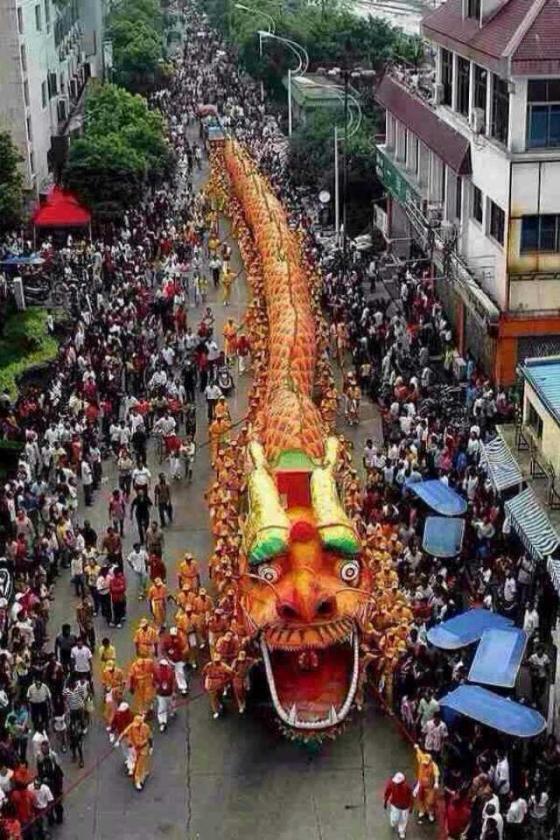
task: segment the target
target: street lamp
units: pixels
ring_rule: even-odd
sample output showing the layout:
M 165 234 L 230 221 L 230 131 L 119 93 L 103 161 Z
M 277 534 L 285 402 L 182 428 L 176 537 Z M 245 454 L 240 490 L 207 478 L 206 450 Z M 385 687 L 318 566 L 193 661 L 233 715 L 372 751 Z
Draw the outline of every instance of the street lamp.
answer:
M 334 68 L 328 71 L 328 75 L 342 77 L 343 81 L 344 101 L 344 146 L 343 169 L 343 193 L 342 197 L 343 219 L 342 225 L 343 247 L 343 276 L 345 279 L 347 267 L 347 197 L 348 175 L 348 140 L 356 133 L 357 127 L 350 136 L 349 132 L 349 122 L 348 117 L 349 101 L 351 97 L 356 102 L 358 101 L 349 93 L 350 79 L 367 78 L 371 78 L 375 76 L 375 71 L 366 69 L 356 68 L 352 70 L 348 69 Z M 337 142 L 335 139 L 335 163 L 337 169 L 338 163 L 338 155 Z M 335 192 L 335 200 L 338 190 L 338 180 L 337 180 Z M 360 122 L 361 120 L 361 108 L 360 110 Z
M 266 12 L 260 9 L 250 7 L 242 3 L 235 3 L 234 8 L 243 11 L 248 12 L 255 15 L 259 15 L 267 19 L 269 28 L 269 34 L 274 34 L 276 26 L 274 18 Z M 262 45 L 261 47 L 261 57 L 262 55 Z
M 343 103 L 345 110 L 345 143 L 353 137 L 360 128 L 363 116 L 361 107 L 358 99 L 342 86 L 333 83 L 329 84 L 318 83 L 314 80 L 310 82 L 310 86 L 327 89 L 336 93 L 339 99 Z M 334 128 L 334 178 L 335 182 L 334 186 L 335 200 L 335 234 L 338 242 L 340 230 L 340 200 L 339 157 L 338 148 L 339 144 L 338 127 L 335 123 Z M 354 122 L 354 114 L 348 107 L 349 103 L 355 106 L 356 112 L 355 125 Z
M 291 90 L 292 76 L 302 75 L 306 73 L 309 65 L 309 55 L 303 46 L 292 40 L 284 37 L 278 36 L 268 31 L 259 30 L 258 34 L 262 48 L 262 38 L 269 38 L 278 41 L 288 47 L 298 60 L 298 67 L 294 70 L 288 68 L 288 136 L 292 135 L 292 99 Z

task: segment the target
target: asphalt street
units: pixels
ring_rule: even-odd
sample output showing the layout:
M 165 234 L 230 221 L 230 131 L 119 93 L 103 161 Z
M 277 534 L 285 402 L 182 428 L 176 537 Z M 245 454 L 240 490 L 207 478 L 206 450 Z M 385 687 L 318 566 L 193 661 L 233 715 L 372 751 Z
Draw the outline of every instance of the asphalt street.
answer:
M 156 838 L 200 840 L 383 840 L 392 836 L 382 804 L 384 782 L 399 769 L 412 776 L 412 753 L 394 721 L 382 714 L 371 697 L 365 715 L 356 717 L 337 741 L 326 743 L 316 755 L 282 738 L 261 706 L 249 708 L 244 718 L 231 711 L 214 722 L 197 674 L 191 681 L 191 693 L 165 734 L 156 733 L 152 772 L 143 792 L 138 794 L 124 772 L 120 751 L 111 749 L 100 714 L 92 726 L 85 742 L 85 768 L 80 770 L 62 755 L 66 776 L 66 821 L 54 834 L 60 840 L 152 840 Z M 203 396 L 198 397 L 198 453 L 192 485 L 173 484 L 174 523 L 166 529 L 165 557 L 170 584 L 176 585 L 175 569 L 186 549 L 197 558 L 206 577 L 211 540 L 204 494 L 212 477 L 206 439 L 206 411 Z M 135 584 L 131 581 L 127 622 L 122 630 L 105 628 L 101 619 L 97 619 L 97 639 L 107 634 L 116 645 L 119 665 L 125 666 L 133 657 L 132 635 L 140 618 L 147 615 L 147 606 L 135 599 Z M 104 481 L 91 509 L 79 509 L 80 522 L 85 513 L 100 536 L 108 525 L 108 498 L 117 481 L 114 465 L 106 461 Z M 234 283 L 231 306 L 225 309 L 213 290 L 208 298 L 216 317 L 216 334 L 220 340 L 225 316 L 241 321 L 248 295 L 242 273 Z M 76 600 L 66 571 L 57 584 L 50 627 L 52 639 L 65 619 L 73 621 Z M 360 426 L 351 432 L 359 454 L 366 436 L 378 436 L 380 423 L 375 408 L 364 404 Z M 245 415 L 248 375 L 238 382 L 229 404 L 234 422 Z M 435 833 L 411 823 L 408 837 L 412 840 Z M 125 535 L 125 557 L 137 532 L 129 521 Z M 189 324 L 196 327 L 202 314 L 202 308 L 190 310 Z M 154 481 L 160 469 L 151 451 L 149 465 Z M 240 269 L 238 251 L 234 246 L 234 269 Z M 222 238 L 228 235 L 227 223 L 222 221 Z

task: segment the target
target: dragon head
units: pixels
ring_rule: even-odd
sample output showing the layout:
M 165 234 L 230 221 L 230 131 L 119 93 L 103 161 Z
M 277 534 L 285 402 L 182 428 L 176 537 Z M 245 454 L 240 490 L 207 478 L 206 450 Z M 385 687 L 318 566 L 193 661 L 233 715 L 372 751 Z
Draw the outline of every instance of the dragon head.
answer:
M 371 585 L 369 569 L 361 563 L 359 539 L 338 498 L 335 477 L 338 441 L 330 437 L 326 443 L 324 460 L 300 471 L 299 486 L 308 490 L 308 504 L 300 491 L 298 504 L 282 504 L 279 477 L 268 465 L 261 446 L 253 442 L 249 446 L 253 467 L 248 476 L 249 510 L 244 530 L 244 550 L 242 558 L 242 604 L 248 631 L 260 645 L 274 709 L 284 725 L 303 737 L 336 729 L 346 717 L 352 705 L 358 682 L 361 627 Z M 289 484 L 294 487 L 293 474 Z

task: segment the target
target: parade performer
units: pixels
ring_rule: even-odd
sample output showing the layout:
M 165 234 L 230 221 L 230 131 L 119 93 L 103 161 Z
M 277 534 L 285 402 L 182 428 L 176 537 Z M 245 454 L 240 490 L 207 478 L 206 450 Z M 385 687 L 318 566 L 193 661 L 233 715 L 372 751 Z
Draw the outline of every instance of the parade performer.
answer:
M 175 676 L 175 672 L 173 666 L 167 659 L 163 657 L 159 661 L 155 669 L 154 676 L 154 681 L 156 689 L 156 697 L 157 719 L 161 733 L 166 730 L 169 716 L 173 717 L 175 714 L 175 689 L 176 685 Z
M 397 772 L 387 784 L 385 789 L 384 798 L 384 805 L 385 809 L 390 808 L 389 817 L 391 828 L 397 829 L 398 835 L 401 840 L 406 837 L 406 831 L 411 808 L 413 803 L 413 796 L 411 788 L 402 772 Z
M 176 684 L 179 691 L 184 697 L 188 692 L 188 685 L 185 673 L 185 661 L 188 649 L 188 643 L 182 634 L 180 634 L 177 626 L 173 626 L 169 629 L 169 633 L 162 636 L 160 640 L 160 648 L 162 653 L 169 662 L 173 666 Z
M 134 715 L 126 701 L 119 704 L 119 705 L 112 719 L 109 737 L 110 742 L 116 746 L 120 746 L 123 753 L 125 766 L 127 770 L 128 775 L 132 775 L 134 762 L 134 756 L 132 750 L 127 741 L 121 740 L 122 734 L 133 721 Z
M 114 660 L 109 660 L 102 672 L 102 683 L 104 691 L 104 715 L 107 731 L 110 731 L 113 717 L 117 709 L 123 698 L 126 685 L 126 681 L 124 673 L 122 669 L 117 667 Z
M 130 666 L 128 676 L 129 688 L 134 697 L 134 704 L 135 710 L 139 713 L 146 713 L 152 706 L 155 695 L 155 686 L 154 682 L 155 672 L 155 664 L 152 658 L 138 656 Z
M 168 594 L 167 586 L 163 582 L 161 578 L 157 577 L 154 582 L 150 587 L 148 591 L 148 599 L 156 627 L 159 629 L 165 624 L 166 618 L 166 609 Z
M 414 793 L 419 822 L 423 821 L 424 817 L 427 815 L 429 821 L 434 823 L 436 815 L 436 805 L 437 793 L 439 786 L 439 769 L 436 763 L 428 752 L 424 752 L 416 743 L 415 748 L 417 767 L 417 781 L 414 789 Z
M 220 654 L 214 653 L 211 660 L 204 666 L 202 673 L 204 680 L 204 688 L 208 692 L 212 711 L 215 719 L 219 717 L 222 710 L 221 698 L 223 693 L 232 681 L 232 670 L 229 666 L 222 662 Z
M 157 654 L 158 633 L 155 627 L 149 623 L 146 618 L 142 618 L 139 623 L 139 626 L 134 636 L 134 643 L 137 656 L 142 657 L 151 657 Z
M 118 745 L 123 740 L 127 742 L 133 753 L 132 778 L 135 786 L 137 790 L 141 791 L 149 774 L 150 766 L 150 757 L 152 750 L 152 734 L 151 729 L 146 722 L 143 715 L 137 714 L 129 725 L 124 729 L 117 742 Z

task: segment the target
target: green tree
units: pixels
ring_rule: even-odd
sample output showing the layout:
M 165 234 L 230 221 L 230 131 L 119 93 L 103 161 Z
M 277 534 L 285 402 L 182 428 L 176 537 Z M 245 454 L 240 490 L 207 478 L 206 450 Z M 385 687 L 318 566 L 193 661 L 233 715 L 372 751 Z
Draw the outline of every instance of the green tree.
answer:
M 6 230 L 14 226 L 20 219 L 22 207 L 22 177 L 19 167 L 21 158 L 8 132 L 0 132 L 0 229 Z
M 108 31 L 113 43 L 115 80 L 130 90 L 138 92 L 147 92 L 159 83 L 164 70 L 163 63 L 164 56 L 163 39 L 164 17 L 158 3 L 153 0 L 121 0 L 111 11 L 108 22 Z
M 165 127 L 162 115 L 149 109 L 145 100 L 115 85 L 100 85 L 88 96 L 85 112 L 85 136 L 72 144 L 63 176 L 65 185 L 77 193 L 81 198 L 99 217 L 118 217 L 141 198 L 145 183 L 155 186 L 171 173 L 174 163 L 173 153 L 165 137 Z
M 292 136 L 289 149 L 288 167 L 292 181 L 296 184 L 314 189 L 318 193 L 325 188 L 334 196 L 335 169 L 334 164 L 334 125 L 339 125 L 339 186 L 342 205 L 343 173 L 343 111 L 318 111 L 309 117 L 305 125 L 297 129 Z M 372 141 L 374 126 L 370 120 L 364 119 L 357 133 L 349 139 L 347 166 L 348 177 L 347 186 L 347 224 L 350 235 L 361 233 L 370 222 L 372 201 L 380 194 L 381 189 L 375 175 L 375 152 Z

